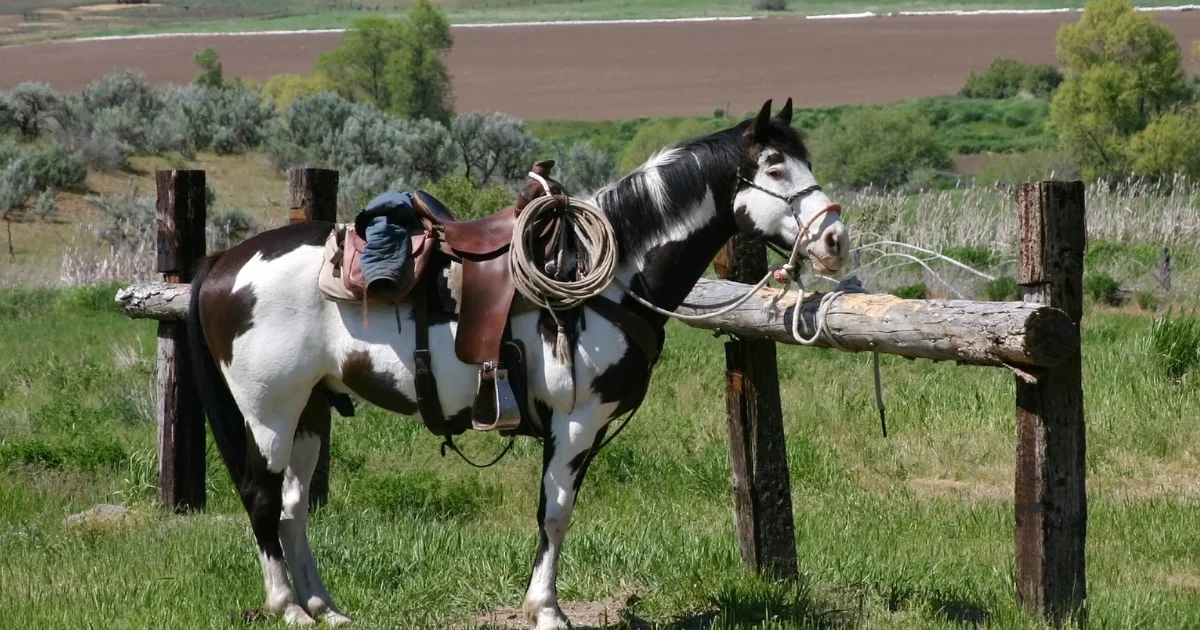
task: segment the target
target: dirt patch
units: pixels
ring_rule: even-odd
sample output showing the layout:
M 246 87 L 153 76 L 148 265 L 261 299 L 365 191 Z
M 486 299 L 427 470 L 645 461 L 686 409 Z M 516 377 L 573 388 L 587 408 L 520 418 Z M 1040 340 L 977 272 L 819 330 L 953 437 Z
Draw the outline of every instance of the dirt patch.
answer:
M 920 496 L 943 498 L 950 498 L 971 503 L 1000 503 L 1013 500 L 1013 488 L 1011 483 L 1005 485 L 994 482 L 977 480 L 963 480 L 939 478 L 914 478 L 907 481 L 908 485 Z
M 528 120 L 598 120 L 670 115 L 709 115 L 719 107 L 737 115 L 759 108 L 766 98 L 794 98 L 800 107 L 883 102 L 956 93 L 971 72 L 983 69 L 998 55 L 1029 62 L 1055 62 L 1055 35 L 1060 25 L 1079 20 L 1076 14 L 961 17 L 904 17 L 824 21 L 785 19 L 703 23 L 528 26 L 454 30 L 455 45 L 447 63 L 453 76 L 457 111 L 500 111 Z M 0 89 L 8 89 L 24 80 L 46 81 L 61 90 L 76 90 L 107 73 L 126 68 L 141 70 L 155 83 L 188 83 L 196 72 L 191 56 L 208 45 L 218 50 L 226 75 L 263 80 L 274 74 L 310 72 L 319 54 L 336 46 L 340 34 L 326 34 L 175 37 L 112 41 L 52 42 L 0 48 Z M 1156 15 L 1183 43 L 1200 39 L 1200 11 Z M 530 66 L 528 59 L 543 59 L 547 62 Z M 1197 66 L 1189 54 L 1189 72 Z
M 1162 578 L 1161 582 L 1165 587 L 1174 589 L 1190 591 L 1200 591 L 1200 575 L 1192 572 L 1183 572 L 1168 575 Z
M 576 630 L 601 629 L 616 626 L 622 621 L 625 611 L 637 601 L 637 596 L 630 594 L 620 594 L 603 600 L 594 602 L 561 602 L 562 609 Z M 471 628 L 482 630 L 525 630 L 529 627 L 522 609 L 508 607 L 497 607 L 477 615 Z M 629 628 L 650 628 L 649 624 L 643 625 L 630 625 Z

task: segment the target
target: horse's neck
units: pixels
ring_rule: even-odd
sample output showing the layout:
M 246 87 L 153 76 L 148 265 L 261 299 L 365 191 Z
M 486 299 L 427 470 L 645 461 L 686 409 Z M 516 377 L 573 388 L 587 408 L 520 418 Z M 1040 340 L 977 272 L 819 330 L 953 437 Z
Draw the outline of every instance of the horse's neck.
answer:
M 679 307 L 706 270 L 721 248 L 736 232 L 736 226 L 728 213 L 716 212 L 709 221 L 698 227 L 681 239 L 664 243 L 653 248 L 638 259 L 629 261 L 622 269 L 631 277 L 631 287 L 642 296 L 661 308 L 672 311 Z M 666 319 L 656 316 L 664 324 Z

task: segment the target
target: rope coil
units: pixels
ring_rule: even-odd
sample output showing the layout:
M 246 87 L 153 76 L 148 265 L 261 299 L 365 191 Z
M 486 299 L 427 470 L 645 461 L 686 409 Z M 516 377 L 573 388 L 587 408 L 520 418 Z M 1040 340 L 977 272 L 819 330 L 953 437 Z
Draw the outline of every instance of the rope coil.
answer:
M 587 201 L 568 197 L 566 207 L 559 209 L 557 198 L 546 195 L 531 200 L 516 219 L 509 263 L 517 290 L 532 303 L 552 311 L 564 311 L 574 308 L 603 291 L 615 277 L 617 258 L 615 233 L 606 215 L 595 205 Z M 565 221 L 559 237 L 570 229 L 584 248 L 579 263 L 582 273 L 578 280 L 560 280 L 547 274 L 545 269 L 539 268 L 533 255 L 535 230 L 529 229 L 535 220 L 545 212 L 563 211 L 561 219 Z M 561 260 L 554 265 L 553 274 L 564 267 Z M 563 248 L 555 247 L 561 256 Z

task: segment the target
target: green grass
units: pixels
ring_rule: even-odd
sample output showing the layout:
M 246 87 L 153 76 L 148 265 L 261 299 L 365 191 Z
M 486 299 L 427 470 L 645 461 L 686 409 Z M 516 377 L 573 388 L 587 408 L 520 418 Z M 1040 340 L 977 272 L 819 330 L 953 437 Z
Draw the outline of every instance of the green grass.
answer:
M 959 628 L 979 620 L 987 628 L 1041 628 L 1014 604 L 1012 574 L 1014 413 L 1013 376 L 1005 371 L 883 358 L 890 438 L 881 438 L 874 412 L 868 356 L 786 347 L 779 352 L 801 581 L 796 589 L 765 583 L 741 571 L 731 519 L 721 343 L 705 332 L 674 325 L 645 406 L 628 431 L 600 454 L 588 477 L 565 549 L 559 589 L 565 604 L 636 594 L 632 615 L 686 629 L 706 620 L 721 628 Z M 242 612 L 262 605 L 261 578 L 247 521 L 210 446 L 208 511 L 186 516 L 164 516 L 153 505 L 155 427 L 152 423 L 155 323 L 125 320 L 111 307 L 112 287 L 68 291 L 0 291 L 0 524 L 0 597 L 6 628 L 243 627 Z M 312 521 L 312 543 L 327 582 L 358 628 L 431 628 L 467 624 L 490 606 L 519 606 L 535 546 L 536 485 L 541 456 L 536 443 L 523 440 L 497 468 L 480 472 L 437 454 L 437 440 L 419 424 L 361 406 L 357 417 L 335 420 L 331 501 Z M 1091 628 L 1179 628 L 1200 625 L 1200 536 L 1194 478 L 1200 395 L 1151 369 L 1150 318 L 1103 309 L 1087 312 L 1084 334 L 1089 499 L 1088 556 Z M 66 528 L 61 519 L 105 501 L 125 503 L 143 518 L 124 528 Z M 467 452 L 480 457 L 500 447 L 495 436 L 469 435 L 461 443 Z

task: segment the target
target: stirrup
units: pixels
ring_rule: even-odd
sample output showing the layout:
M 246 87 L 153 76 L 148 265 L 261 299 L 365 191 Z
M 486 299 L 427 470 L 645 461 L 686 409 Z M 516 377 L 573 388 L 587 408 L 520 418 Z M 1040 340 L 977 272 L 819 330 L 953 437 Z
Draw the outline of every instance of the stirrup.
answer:
M 472 425 L 475 430 L 484 431 L 514 429 L 519 426 L 521 419 L 520 409 L 508 378 L 508 370 L 500 366 L 499 362 L 485 362 L 480 369 L 477 394 L 472 409 Z

